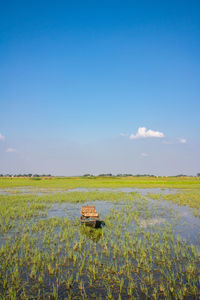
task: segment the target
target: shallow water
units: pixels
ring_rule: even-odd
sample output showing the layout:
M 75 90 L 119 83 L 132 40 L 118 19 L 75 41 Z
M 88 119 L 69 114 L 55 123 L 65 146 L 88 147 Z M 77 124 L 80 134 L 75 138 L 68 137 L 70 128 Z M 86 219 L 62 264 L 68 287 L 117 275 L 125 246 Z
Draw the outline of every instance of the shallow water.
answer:
M 162 226 L 168 221 L 171 225 L 176 219 L 176 225 L 173 226 L 173 232 L 175 236 L 179 234 L 182 239 L 186 239 L 187 243 L 192 243 L 195 245 L 200 245 L 200 218 L 194 216 L 192 209 L 186 206 L 180 206 L 165 200 L 155 200 L 148 197 L 148 193 L 165 195 L 178 192 L 174 189 L 148 188 L 143 189 L 135 188 L 117 188 L 113 189 L 107 188 L 78 188 L 65 191 L 64 193 L 97 191 L 102 192 L 115 192 L 113 193 L 122 192 L 127 193 L 136 192 L 143 196 L 148 202 L 148 210 L 152 216 L 147 219 L 141 215 L 140 220 L 141 229 L 154 229 L 158 226 Z M 64 218 L 66 217 L 72 220 L 80 218 L 80 211 L 83 203 L 60 203 L 62 204 L 54 203 L 51 207 L 46 210 L 46 216 L 38 217 L 43 219 L 56 218 Z M 109 215 L 111 209 L 115 209 L 117 211 L 121 211 L 123 206 L 127 204 L 122 201 L 117 203 L 104 200 L 105 201 L 95 201 L 95 198 L 94 201 L 84 202 L 84 205 L 94 205 L 101 218 L 104 218 Z M 25 193 L 30 194 L 35 190 L 30 187 L 23 188 L 12 189 L 23 194 Z M 40 189 L 41 190 L 36 192 L 40 194 L 51 192 L 48 190 Z M 10 190 L 0 190 L 0 194 L 10 194 Z M 126 230 L 135 230 L 135 224 L 131 224 Z M 138 210 L 133 203 L 132 209 Z M 4 244 L 6 238 L 5 235 L 2 239 Z M 143 199 L 137 200 L 142 204 Z M 55 193 L 59 191 L 52 191 Z
M 35 189 L 31 187 L 15 187 L 17 188 L 1 189 L 0 190 L 0 195 L 11 195 L 16 193 L 17 194 L 33 194 L 41 195 L 51 193 L 56 193 L 60 192 L 61 193 L 66 192 L 64 193 L 71 192 L 83 192 L 98 191 L 103 192 L 101 191 L 108 192 L 126 192 L 124 193 L 137 192 L 141 194 L 141 195 L 145 195 L 148 193 L 161 194 L 165 195 L 168 194 L 175 193 L 179 190 L 167 188 L 77 188 L 64 190 L 58 189 L 45 189 L 41 188 L 39 189 Z
M 30 299 L 38 299 L 37 292 L 41 285 L 38 281 L 38 276 L 42 271 L 44 275 L 43 284 L 47 293 L 45 300 L 59 278 L 58 299 L 69 298 L 69 291 L 67 283 L 72 275 L 71 293 L 73 299 L 83 299 L 80 288 L 80 280 L 84 282 L 86 294 L 84 297 L 90 299 L 97 299 L 97 295 L 101 295 L 102 299 L 107 299 L 110 286 L 115 299 L 119 299 L 119 283 L 123 277 L 124 289 L 120 299 L 128 299 L 127 288 L 130 283 L 134 282 L 134 297 L 141 299 L 146 299 L 142 290 L 143 283 L 145 280 L 149 298 L 153 299 L 152 293 L 155 286 L 159 293 L 161 287 L 168 279 L 168 286 L 173 285 L 175 291 L 180 286 L 180 282 L 185 283 L 185 276 L 187 268 L 191 268 L 198 260 L 186 244 L 200 247 L 199 239 L 200 225 L 200 219 L 193 215 L 193 210 L 185 206 L 179 206 L 167 201 L 155 200 L 148 197 L 148 192 L 163 194 L 177 192 L 170 189 L 139 189 L 124 188 L 120 189 L 77 189 L 65 191 L 69 193 L 76 191 L 81 192 L 95 191 L 118 192 L 123 192 L 127 194 L 119 193 L 119 197 L 106 195 L 111 201 L 98 200 L 76 203 L 63 202 L 59 203 L 43 203 L 47 206 L 43 213 L 29 219 L 22 220 L 22 224 L 1 235 L 0 242 L 0 250 L 6 258 L 8 253 L 14 253 L 9 256 L 10 261 L 6 262 L 0 258 L 5 279 L 13 273 L 13 266 L 19 260 L 23 266 L 22 285 L 30 295 L 35 295 Z M 103 229 L 96 230 L 79 225 L 80 212 L 82 205 L 95 205 L 97 211 L 107 224 Z M 170 275 L 165 277 L 166 273 L 171 274 L 171 269 L 177 276 L 177 284 L 170 280 Z M 147 274 L 152 274 L 154 280 L 153 287 L 148 284 Z M 192 275 L 192 284 L 199 288 L 199 284 L 196 280 L 196 275 Z M 177 235 L 187 243 L 177 243 Z M 79 271 L 84 260 L 86 261 L 83 271 Z M 167 233 L 167 227 L 171 227 L 171 231 Z M 169 240 L 172 232 L 174 240 Z M 165 255 L 162 259 L 161 247 Z M 0 294 L 3 289 L 0 281 Z M 20 277 L 17 267 L 16 276 Z M 172 270 L 168 263 L 169 261 L 172 265 Z M 185 269 L 185 262 L 189 265 Z M 30 278 L 32 272 L 35 277 Z M 79 278 L 75 281 L 77 274 Z M 56 195 L 53 199 L 58 199 Z
M 139 222 L 141 228 L 150 230 L 154 229 L 155 231 L 157 226 L 161 226 L 168 222 L 173 225 L 172 229 L 175 236 L 179 235 L 183 239 L 185 239 L 188 244 L 192 243 L 198 246 L 200 245 L 200 219 L 194 216 L 193 211 L 191 208 L 184 206 L 179 206 L 175 204 L 165 201 L 160 200 L 160 201 L 149 199 L 151 198 L 146 197 L 146 200 L 148 200 L 148 210 L 152 216 L 148 218 L 141 216 Z M 80 218 L 80 211 L 83 203 L 64 203 L 60 204 L 56 203 L 47 210 L 46 218 L 58 217 L 64 218 L 66 217 L 72 220 Z M 104 218 L 109 215 L 111 209 L 115 209 L 117 211 L 121 211 L 126 204 L 127 203 L 121 202 L 115 203 L 107 201 L 91 201 L 89 202 L 84 202 L 84 205 L 94 205 L 101 218 L 105 219 Z M 135 225 L 133 222 L 126 230 L 130 231 L 135 230 Z M 142 191 L 141 195 L 147 194 L 150 189 L 146 189 L 146 191 Z M 133 202 L 132 209 L 137 211 L 138 209 Z M 145 200 L 139 199 L 140 203 Z M 137 188 L 137 192 L 139 191 Z
M 187 243 L 192 243 L 197 246 L 200 246 L 200 218 L 194 216 L 193 211 L 190 207 L 177 205 L 173 203 L 169 202 L 165 200 L 152 200 L 151 198 L 147 198 L 150 204 L 156 203 L 157 205 L 161 207 L 165 210 L 169 210 L 173 211 L 176 215 L 177 216 L 173 216 L 172 214 L 169 215 L 168 220 L 171 219 L 176 218 L 177 222 L 175 223 L 177 223 L 173 228 L 173 234 L 178 236 L 179 234 L 182 239 L 186 239 Z
M 175 193 L 178 191 L 174 189 L 164 188 L 166 189 L 158 188 L 76 188 L 74 189 L 69 189 L 68 192 L 74 192 L 78 191 L 82 192 L 95 191 L 114 192 L 125 192 L 123 193 L 137 192 L 141 194 L 142 195 L 146 195 L 147 193 L 162 194 L 166 195 L 167 194 Z
M 79 203 L 75 204 L 71 203 L 63 203 L 61 204 L 55 203 L 51 208 L 47 210 L 47 218 L 58 217 L 68 217 L 69 219 L 80 218 L 80 212 L 81 208 L 83 205 L 83 203 Z M 115 207 L 115 208 L 119 207 L 124 204 L 120 203 L 121 204 L 114 204 L 113 202 L 103 201 L 92 201 L 88 202 L 84 202 L 84 205 L 95 205 L 96 210 L 100 215 L 100 217 L 104 217 L 108 215 L 110 213 L 110 209 Z

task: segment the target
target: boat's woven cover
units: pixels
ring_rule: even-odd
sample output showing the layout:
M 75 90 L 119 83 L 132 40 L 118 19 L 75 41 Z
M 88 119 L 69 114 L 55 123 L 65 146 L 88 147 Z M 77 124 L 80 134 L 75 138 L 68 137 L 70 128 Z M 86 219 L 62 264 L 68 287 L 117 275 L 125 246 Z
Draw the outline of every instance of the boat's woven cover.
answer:
M 95 206 L 82 206 L 81 211 L 81 215 L 85 217 L 97 217 L 99 216 L 95 209 Z

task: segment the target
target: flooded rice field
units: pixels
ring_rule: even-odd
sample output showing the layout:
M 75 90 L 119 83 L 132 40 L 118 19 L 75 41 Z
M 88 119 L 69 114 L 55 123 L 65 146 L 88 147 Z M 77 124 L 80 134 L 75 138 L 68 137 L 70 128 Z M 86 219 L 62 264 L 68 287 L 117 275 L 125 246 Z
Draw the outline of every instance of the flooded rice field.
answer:
M 47 194 L 50 192 L 52 193 L 75 192 L 87 192 L 91 191 L 118 192 L 126 192 L 124 193 L 133 192 L 138 192 L 143 195 L 147 195 L 145 194 L 152 192 L 150 193 L 161 194 L 159 193 L 166 194 L 174 193 L 178 190 L 166 188 L 114 188 L 84 188 L 64 189 L 59 189 L 39 188 L 38 189 L 31 187 L 17 187 L 15 188 L 10 188 L 0 189 L 0 195 L 24 194 L 36 194 L 40 195 Z
M 169 189 L 133 189 L 129 188 L 115 189 L 78 189 L 63 191 L 36 190 L 21 188 L 13 191 L 7 190 L 0 194 L 0 291 L 1 299 L 148 299 L 198 299 L 200 295 L 200 218 L 199 212 L 200 198 L 199 191 L 185 191 Z M 103 228 L 97 229 L 81 226 L 79 221 L 81 205 L 95 205 L 96 209 L 106 224 Z

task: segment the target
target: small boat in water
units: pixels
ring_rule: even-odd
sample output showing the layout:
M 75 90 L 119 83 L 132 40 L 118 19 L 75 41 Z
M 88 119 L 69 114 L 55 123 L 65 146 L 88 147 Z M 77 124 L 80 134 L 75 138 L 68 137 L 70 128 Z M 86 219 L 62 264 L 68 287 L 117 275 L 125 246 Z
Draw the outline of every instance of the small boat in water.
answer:
M 83 225 L 88 226 L 95 228 L 100 228 L 104 226 L 105 224 L 105 223 L 100 217 L 99 219 L 99 214 L 96 212 L 95 207 L 96 206 L 82 206 L 81 211 L 81 215 L 80 220 L 81 224 L 85 224 Z

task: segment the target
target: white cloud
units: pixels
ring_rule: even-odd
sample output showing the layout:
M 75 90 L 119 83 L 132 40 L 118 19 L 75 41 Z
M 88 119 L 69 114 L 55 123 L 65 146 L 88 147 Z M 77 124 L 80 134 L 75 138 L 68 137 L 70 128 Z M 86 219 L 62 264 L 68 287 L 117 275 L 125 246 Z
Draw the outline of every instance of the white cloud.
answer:
M 163 140 L 163 143 L 169 145 L 174 145 L 180 143 L 184 144 L 188 141 L 184 138 L 175 138 L 177 139 L 169 140 Z
M 128 133 L 120 133 L 120 136 L 124 137 L 128 136 Z
M 141 156 L 146 157 L 150 156 L 146 153 L 141 153 Z
M 179 142 L 182 143 L 186 143 L 188 141 L 184 138 L 179 138 Z
M 0 140 L 4 140 L 5 138 L 0 132 Z
M 131 139 L 148 138 L 163 138 L 164 136 L 165 135 L 161 132 L 152 130 L 151 129 L 147 130 L 146 127 L 139 127 L 137 133 L 135 134 L 131 134 L 129 138 Z
M 8 148 L 6 151 L 6 152 L 11 153 L 16 152 L 16 149 L 14 148 Z

